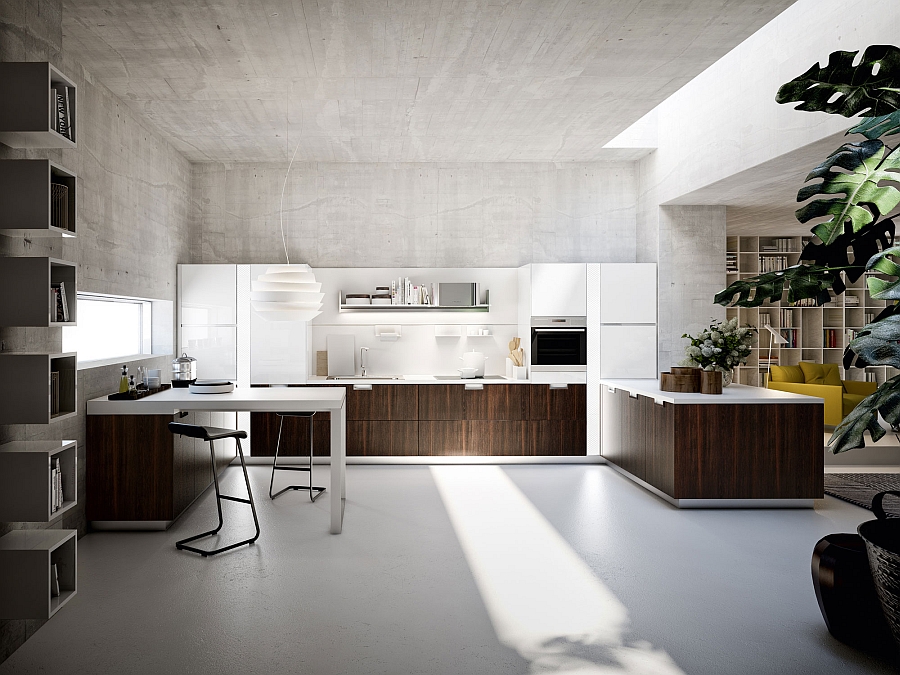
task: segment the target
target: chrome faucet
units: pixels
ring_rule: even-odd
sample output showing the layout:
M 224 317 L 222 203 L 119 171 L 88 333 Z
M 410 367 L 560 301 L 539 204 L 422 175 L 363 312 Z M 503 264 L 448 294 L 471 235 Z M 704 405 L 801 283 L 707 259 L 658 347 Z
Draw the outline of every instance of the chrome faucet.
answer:
M 360 359 L 361 377 L 367 377 L 367 367 L 368 355 L 369 347 L 360 347 Z

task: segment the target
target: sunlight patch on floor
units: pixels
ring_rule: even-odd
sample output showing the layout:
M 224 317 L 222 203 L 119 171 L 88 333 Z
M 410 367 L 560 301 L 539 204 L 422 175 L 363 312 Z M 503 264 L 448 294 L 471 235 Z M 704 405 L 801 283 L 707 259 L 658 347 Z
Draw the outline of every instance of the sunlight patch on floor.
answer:
M 499 640 L 531 662 L 531 673 L 614 673 L 668 675 L 683 674 L 667 654 L 644 641 L 626 639 L 629 623 L 627 610 L 561 536 L 498 466 L 434 466 L 430 468 Z

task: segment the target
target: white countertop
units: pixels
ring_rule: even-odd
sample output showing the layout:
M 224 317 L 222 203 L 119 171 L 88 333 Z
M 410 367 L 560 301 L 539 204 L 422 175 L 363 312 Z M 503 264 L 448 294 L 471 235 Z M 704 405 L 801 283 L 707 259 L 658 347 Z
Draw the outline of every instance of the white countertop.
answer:
M 620 389 L 636 395 L 642 395 L 660 402 L 695 405 L 700 404 L 822 404 L 825 400 L 816 397 L 744 385 L 734 384 L 724 388 L 721 395 L 694 393 L 669 392 L 661 390 L 659 380 L 647 379 L 601 379 L 600 383 L 612 389 Z
M 90 400 L 87 404 L 87 415 L 116 415 L 139 414 L 166 415 L 182 411 L 240 411 L 263 412 L 302 412 L 338 410 L 344 405 L 346 390 L 342 387 L 290 387 L 256 388 L 237 388 L 232 392 L 224 394 L 193 394 L 186 388 L 173 388 L 136 400 L 108 400 L 106 396 Z
M 470 384 L 474 383 L 487 385 L 494 384 L 531 384 L 531 379 L 521 380 L 511 379 L 504 376 L 498 379 L 494 378 L 488 379 L 481 378 L 455 379 L 438 379 L 432 375 L 406 375 L 399 379 L 381 378 L 377 376 L 362 378 L 352 378 L 330 379 L 321 376 L 317 376 L 308 378 L 307 384 L 347 385 L 354 384 Z

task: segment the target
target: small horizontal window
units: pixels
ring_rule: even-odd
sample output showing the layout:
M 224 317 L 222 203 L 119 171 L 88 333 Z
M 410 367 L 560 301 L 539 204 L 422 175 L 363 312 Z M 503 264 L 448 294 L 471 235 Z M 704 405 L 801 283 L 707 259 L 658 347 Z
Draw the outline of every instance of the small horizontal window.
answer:
M 171 302 L 87 293 L 77 293 L 78 315 L 77 326 L 63 326 L 62 347 L 64 352 L 77 352 L 79 367 L 90 367 L 123 358 L 149 357 L 158 351 L 163 354 L 171 353 L 171 346 L 163 350 L 155 350 L 153 342 L 154 333 L 160 334 L 160 327 L 171 329 L 171 317 L 164 314 L 167 306 L 171 314 Z M 162 314 L 157 321 L 156 313 Z

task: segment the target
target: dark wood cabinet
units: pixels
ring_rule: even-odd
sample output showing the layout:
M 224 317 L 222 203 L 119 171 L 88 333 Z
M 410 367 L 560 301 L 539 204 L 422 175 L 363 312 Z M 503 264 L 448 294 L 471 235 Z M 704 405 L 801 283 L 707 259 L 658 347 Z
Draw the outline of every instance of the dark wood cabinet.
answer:
M 528 387 L 529 393 L 529 417 L 532 421 L 553 420 L 586 420 L 586 384 L 568 384 L 565 388 L 557 387 L 552 387 L 548 384 L 533 384 Z
M 622 388 L 611 392 L 605 385 L 602 389 L 602 455 L 613 464 L 674 499 L 816 499 L 823 496 L 822 406 L 814 403 L 704 404 L 657 404 L 650 396 L 632 396 Z
M 168 431 L 169 421 L 225 427 L 235 426 L 224 417 L 228 413 L 193 413 L 186 416 L 152 415 L 88 415 L 86 419 L 86 466 L 86 514 L 89 521 L 172 521 L 205 490 L 213 481 L 208 443 L 199 440 L 175 435 Z M 216 470 L 221 472 L 235 456 L 234 440 L 216 441 Z
M 586 454 L 586 420 L 585 385 L 569 385 L 563 390 L 545 385 L 490 383 L 480 389 L 466 390 L 463 383 L 418 385 L 396 384 L 372 384 L 368 389 L 355 389 L 353 385 L 310 385 L 315 386 L 344 386 L 347 390 L 347 456 L 569 456 Z M 253 456 L 273 456 L 278 436 L 278 417 L 272 413 L 251 413 L 252 452 Z M 305 455 L 308 451 L 308 419 L 285 417 L 280 454 L 286 456 Z M 330 416 L 320 412 L 313 420 L 315 455 L 326 456 L 330 453 Z
M 418 421 L 398 421 L 369 420 L 347 422 L 347 456 L 414 456 L 418 454 Z
M 483 386 L 480 390 L 467 390 L 463 387 L 458 387 L 464 390 L 465 420 L 528 420 L 528 393 L 529 385 L 518 385 L 492 384 Z
M 315 456 L 330 456 L 330 413 L 318 412 L 312 418 L 285 416 L 283 424 L 279 456 L 309 456 L 309 426 L 311 418 L 313 426 L 313 447 Z M 251 455 L 269 457 L 274 456 L 278 439 L 280 417 L 274 413 L 263 413 L 251 412 Z
M 457 384 L 436 384 L 434 385 L 418 385 L 419 420 L 462 420 L 466 419 L 465 400 L 465 393 L 464 386 Z
M 418 425 L 418 456 L 465 456 L 465 423 L 460 420 L 419 420 Z

